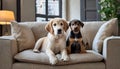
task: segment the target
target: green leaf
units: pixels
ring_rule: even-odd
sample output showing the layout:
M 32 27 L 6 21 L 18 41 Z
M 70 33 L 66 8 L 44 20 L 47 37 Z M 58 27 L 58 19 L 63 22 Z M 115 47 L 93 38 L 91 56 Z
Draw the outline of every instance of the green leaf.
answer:
M 119 21 L 120 19 L 120 15 L 118 16 L 118 14 L 117 14 L 120 9 L 120 2 L 119 2 L 116 0 L 101 0 L 99 3 L 99 4 L 101 7 L 102 8 L 98 11 L 100 14 L 101 15 L 105 14 L 103 15 L 105 16 L 101 16 L 101 19 L 104 20 L 109 20 L 109 19 L 114 17 L 119 17 Z

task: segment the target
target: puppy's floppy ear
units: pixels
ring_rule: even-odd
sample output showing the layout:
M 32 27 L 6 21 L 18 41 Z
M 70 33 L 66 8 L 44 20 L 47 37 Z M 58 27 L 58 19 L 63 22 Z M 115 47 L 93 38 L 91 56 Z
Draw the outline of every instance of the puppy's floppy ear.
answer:
M 70 27 L 72 22 L 72 21 L 70 21 L 69 24 Z
M 80 21 L 79 22 L 82 28 L 84 25 L 84 23 Z
M 52 28 L 53 19 L 51 19 L 47 24 L 45 27 L 46 31 L 51 32 L 49 33 L 54 34 L 53 27 Z
M 63 20 L 64 24 L 64 27 L 65 33 L 69 27 L 67 21 L 65 20 Z

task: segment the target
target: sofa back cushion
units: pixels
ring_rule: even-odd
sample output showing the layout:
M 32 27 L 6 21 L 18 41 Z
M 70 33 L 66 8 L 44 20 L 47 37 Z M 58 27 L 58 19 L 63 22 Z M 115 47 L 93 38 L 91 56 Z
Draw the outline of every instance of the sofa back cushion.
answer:
M 87 47 L 87 49 L 92 49 L 92 46 L 93 40 L 97 32 L 101 26 L 101 25 L 105 23 L 107 21 L 92 21 L 88 22 L 82 22 L 84 23 L 84 27 L 81 29 L 81 33 L 83 38 L 83 40 Z M 28 24 L 27 25 L 32 31 L 35 38 L 35 40 L 36 42 L 39 38 L 47 36 L 47 32 L 48 33 L 45 29 L 45 24 L 46 26 L 47 22 L 20 22 L 20 24 L 24 25 Z M 114 32 L 116 32 L 115 30 Z M 116 27 L 117 29 L 117 26 Z
M 32 31 L 35 39 L 36 42 L 39 38 L 44 37 L 46 36 L 48 32 L 45 30 L 45 25 L 48 23 L 46 22 L 20 22 L 19 24 L 25 25 L 26 23 L 28 27 L 31 28 Z
M 101 26 L 104 22 L 105 24 L 105 21 L 91 21 L 89 22 L 83 22 L 84 24 L 84 26 L 81 30 L 83 40 L 86 46 L 86 48 L 91 50 L 92 48 L 92 43 L 95 36 L 98 30 Z
M 94 49 L 92 48 L 93 42 L 93 41 L 100 27 L 105 23 L 107 22 L 105 21 L 91 21 L 89 22 L 84 22 L 84 27 L 81 29 L 83 40 L 87 47 L 87 49 Z M 118 35 L 118 24 L 116 23 L 113 30 L 112 30 L 114 34 L 112 35 Z
M 25 50 L 26 49 L 30 49 L 34 47 L 35 43 L 35 39 L 32 31 L 31 32 L 31 28 L 28 27 L 27 24 L 22 25 L 24 24 L 19 24 L 16 22 L 11 22 L 11 26 L 12 36 L 14 36 L 14 39 L 15 37 L 18 45 L 16 46 L 18 46 L 18 50 L 19 52 Z
M 118 30 L 117 25 L 118 27 L 118 23 L 117 18 L 114 18 L 110 20 L 103 24 L 98 31 L 93 41 L 92 49 L 97 52 L 100 53 L 102 53 L 103 45 L 103 43 L 104 39 L 111 36 L 115 36 L 116 35 L 117 37 L 118 33 L 117 35 L 118 31 L 117 33 Z

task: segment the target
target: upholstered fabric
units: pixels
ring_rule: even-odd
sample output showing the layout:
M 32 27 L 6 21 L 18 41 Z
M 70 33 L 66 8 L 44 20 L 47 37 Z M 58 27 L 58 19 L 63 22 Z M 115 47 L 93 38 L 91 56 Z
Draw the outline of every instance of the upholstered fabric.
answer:
M 83 35 L 83 40 L 85 43 L 86 45 L 88 42 L 88 46 L 87 49 L 92 49 L 92 43 L 95 36 L 100 26 L 104 23 L 106 22 L 102 21 L 95 21 L 91 22 L 92 21 L 88 22 L 82 22 L 84 23 L 84 27 L 81 29 L 82 37 Z M 46 22 L 20 22 L 20 24 L 28 26 L 30 28 L 31 28 L 32 31 L 34 35 L 35 39 L 36 42 L 39 38 L 46 36 L 48 32 L 45 30 L 45 25 L 48 23 Z
M 5 46 L 4 43 L 4 41 L 7 41 L 5 43 L 10 45 L 11 51 L 11 55 L 14 56 L 18 53 L 18 49 L 16 39 L 12 36 L 4 36 L 0 37 L 0 38 L 2 45 L 0 46 Z M 0 48 L 0 51 L 2 51 L 2 48 Z M 7 42 L 10 42 L 10 44 L 8 43 Z M 3 41 L 2 42 L 2 40 L 3 40 Z
M 82 37 L 83 35 L 83 40 L 85 43 L 86 45 L 88 42 L 89 46 L 87 49 L 92 49 L 92 44 L 94 37 L 96 34 L 100 26 L 104 23 L 106 22 L 104 21 L 91 21 L 93 22 L 89 21 L 91 22 L 82 22 L 84 23 L 84 27 L 81 29 Z M 45 25 L 48 23 L 46 22 L 20 22 L 20 24 L 28 26 L 30 28 L 31 28 L 32 31 L 34 35 L 35 39 L 36 42 L 39 38 L 46 36 L 48 32 L 45 30 Z
M 86 63 L 74 64 L 70 65 L 56 66 L 46 65 L 40 64 L 26 63 L 14 63 L 13 65 L 13 69 L 105 69 L 105 64 L 102 62 L 97 62 L 93 63 Z
M 99 54 L 91 50 L 87 50 L 87 53 L 79 54 L 70 54 L 70 61 L 66 62 L 61 61 L 61 55 L 60 54 L 56 55 L 59 61 L 60 62 L 56 65 L 60 65 L 71 64 L 77 63 L 92 62 L 99 62 L 103 60 L 103 59 L 102 55 Z M 50 64 L 49 61 L 48 56 L 44 53 L 43 52 L 39 53 L 35 53 L 31 50 L 27 50 L 25 51 L 24 51 L 20 53 L 17 54 L 14 58 L 19 61 L 24 62 L 40 63 L 46 64 Z
M 36 42 L 39 38 L 44 37 L 46 36 L 48 32 L 45 30 L 45 25 L 48 23 L 46 22 L 20 22 L 20 25 L 25 25 L 31 29 L 34 35 L 35 40 Z
M 16 38 L 18 46 L 18 50 L 20 51 L 24 51 L 22 50 L 33 48 L 35 44 L 35 39 L 32 31 L 29 27 L 25 25 L 19 24 L 16 22 L 11 22 L 12 36 L 14 36 Z
M 0 37 L 0 69 L 8 69 L 12 68 L 13 58 L 14 55 L 17 54 L 17 44 L 16 39 L 15 39 L 11 36 L 4 36 Z
M 110 37 L 109 37 L 104 40 L 103 47 L 103 56 L 106 62 L 106 68 L 109 69 L 120 69 L 120 54 L 119 56 L 120 50 L 120 36 L 112 36 Z
M 84 43 L 87 45 L 87 49 L 90 49 L 91 51 L 92 47 L 92 43 L 95 36 L 97 32 L 100 27 L 104 22 L 105 21 L 92 21 L 88 22 L 83 22 L 84 24 L 83 28 L 81 28 L 81 32 Z
M 98 31 L 93 41 L 92 49 L 96 51 L 97 52 L 102 53 L 102 48 L 103 50 L 102 46 L 103 48 L 103 42 L 105 38 L 113 35 L 117 35 L 113 32 L 118 29 L 116 29 L 117 23 L 117 18 L 113 18 L 115 19 L 112 19 L 103 24 Z
M 84 62 L 81 62 L 73 64 L 74 61 L 77 62 L 78 62 L 78 60 L 76 61 L 77 60 L 75 59 L 80 57 L 81 60 L 79 60 L 80 61 L 84 61 L 81 59 L 86 58 L 87 61 L 91 59 L 91 57 L 89 59 L 85 57 L 88 57 L 89 54 L 91 56 L 90 53 L 94 53 L 93 54 L 97 53 L 95 51 L 93 52 L 95 53 L 91 52 L 88 54 L 87 55 L 83 54 L 79 55 L 80 56 L 76 55 L 76 54 L 70 57 L 72 57 L 72 58 L 70 62 L 65 63 L 64 61 L 64 64 L 70 63 L 71 62 L 71 64 L 67 65 L 63 65 L 62 66 L 63 62 L 59 62 L 59 65 L 55 65 L 55 66 L 39 63 L 30 62 L 18 61 L 14 59 L 14 55 L 16 55 L 16 56 L 21 53 L 18 53 L 18 45 L 16 40 L 17 39 L 10 36 L 3 37 L 5 36 L 1 37 L 0 38 L 0 69 L 120 69 L 120 58 L 119 60 L 120 56 L 119 54 L 120 50 L 120 38 L 119 36 L 115 37 L 110 37 L 106 38 L 103 44 L 103 49 L 102 56 L 104 57 L 104 61 L 92 62 L 85 62 L 85 59 Z M 88 43 L 90 48 L 91 48 L 92 44 L 92 42 L 99 28 L 104 22 L 99 22 L 95 21 L 97 22 L 84 22 L 85 24 L 84 28 L 82 29 L 83 33 L 82 33 L 84 41 L 84 42 Z M 32 31 L 36 41 L 38 39 L 41 37 L 46 36 L 47 32 L 45 31 L 44 26 L 45 26 L 47 22 L 46 23 L 36 22 L 20 22 L 20 25 L 24 25 L 30 28 Z M 117 30 L 118 26 L 116 24 L 116 28 L 114 29 L 114 33 L 117 34 L 118 34 Z M 34 55 L 36 54 L 32 55 L 29 53 L 27 53 L 27 55 L 34 56 L 36 56 Z M 20 52 L 22 53 L 30 50 L 25 50 L 27 51 Z M 48 59 L 47 57 L 47 62 L 49 62 Z M 32 50 L 30 52 L 34 53 L 32 51 Z M 31 58 L 29 57 L 27 57 L 27 58 Z M 42 57 L 38 58 L 41 59 L 41 58 Z M 42 30 L 42 34 L 41 32 Z M 25 56 L 26 58 L 26 54 Z M 58 56 L 59 58 L 59 55 Z

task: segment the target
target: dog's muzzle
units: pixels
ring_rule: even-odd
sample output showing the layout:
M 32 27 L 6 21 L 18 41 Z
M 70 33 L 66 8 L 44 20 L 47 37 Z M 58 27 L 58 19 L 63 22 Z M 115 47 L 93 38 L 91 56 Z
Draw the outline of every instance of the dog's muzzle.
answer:
M 79 30 L 78 26 L 77 28 L 76 26 L 74 29 L 75 32 L 78 32 Z
M 57 34 L 62 34 L 62 30 L 60 29 L 58 29 Z

